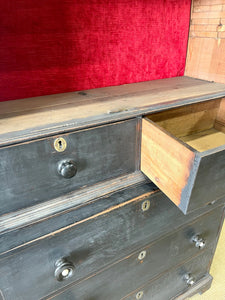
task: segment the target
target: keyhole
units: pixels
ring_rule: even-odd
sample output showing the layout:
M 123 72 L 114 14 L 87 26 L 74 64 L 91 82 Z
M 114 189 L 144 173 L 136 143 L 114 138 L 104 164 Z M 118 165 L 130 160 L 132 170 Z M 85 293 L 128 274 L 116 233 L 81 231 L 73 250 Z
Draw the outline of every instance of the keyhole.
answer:
M 62 147 L 62 142 L 63 141 L 59 140 L 58 143 L 60 150 Z
M 141 207 L 142 211 L 147 211 L 150 207 L 150 202 L 151 201 L 147 200 L 143 202 L 142 203 Z
M 139 291 L 136 295 L 136 299 L 139 300 L 143 298 L 144 292 L 143 291 Z
M 146 250 L 142 251 L 141 251 L 138 256 L 138 258 L 141 262 L 146 256 Z

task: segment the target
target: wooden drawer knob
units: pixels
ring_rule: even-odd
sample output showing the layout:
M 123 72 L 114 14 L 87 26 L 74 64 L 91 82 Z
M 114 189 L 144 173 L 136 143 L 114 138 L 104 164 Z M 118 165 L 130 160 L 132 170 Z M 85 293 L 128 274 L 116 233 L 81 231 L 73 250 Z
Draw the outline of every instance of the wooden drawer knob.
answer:
M 194 237 L 193 235 L 192 241 L 198 249 L 203 249 L 205 247 L 206 243 L 206 241 L 199 235 L 195 235 Z
M 57 260 L 55 264 L 56 267 L 54 275 L 55 275 L 55 277 L 58 281 L 62 281 L 69 278 L 73 275 L 75 268 L 73 264 L 71 262 L 64 258 Z
M 188 286 L 193 286 L 195 284 L 195 280 L 193 276 L 190 274 L 185 274 L 184 277 L 184 279 Z
M 75 162 L 73 160 L 67 159 L 68 160 L 64 160 L 60 162 L 59 161 L 58 168 L 58 173 L 63 177 L 69 179 L 67 178 L 71 178 L 75 176 L 77 172 L 77 168 Z

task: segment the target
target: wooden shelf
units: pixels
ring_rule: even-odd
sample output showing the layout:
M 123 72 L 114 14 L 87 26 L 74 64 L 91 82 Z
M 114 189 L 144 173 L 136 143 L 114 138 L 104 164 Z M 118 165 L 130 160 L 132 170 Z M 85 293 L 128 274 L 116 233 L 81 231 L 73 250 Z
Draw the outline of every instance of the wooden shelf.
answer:
M 113 122 L 150 113 L 152 112 L 212 99 L 220 98 L 225 96 L 225 85 L 186 77 L 174 77 L 176 78 L 165 79 L 96 89 L 78 92 L 52 95 L 5 102 L 0 103 L 0 146 L 9 145 L 28 140 L 75 130 L 89 126 L 95 126 L 109 122 Z

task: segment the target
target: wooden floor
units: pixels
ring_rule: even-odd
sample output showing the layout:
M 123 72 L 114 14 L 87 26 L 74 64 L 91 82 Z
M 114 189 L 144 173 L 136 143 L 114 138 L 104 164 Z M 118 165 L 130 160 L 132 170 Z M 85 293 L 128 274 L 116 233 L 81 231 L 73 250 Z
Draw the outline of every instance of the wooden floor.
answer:
M 195 300 L 225 300 L 225 223 L 223 226 L 219 241 L 213 261 L 211 268 L 210 274 L 214 277 L 213 282 L 211 287 L 208 291 L 201 295 L 196 295 L 188 299 Z

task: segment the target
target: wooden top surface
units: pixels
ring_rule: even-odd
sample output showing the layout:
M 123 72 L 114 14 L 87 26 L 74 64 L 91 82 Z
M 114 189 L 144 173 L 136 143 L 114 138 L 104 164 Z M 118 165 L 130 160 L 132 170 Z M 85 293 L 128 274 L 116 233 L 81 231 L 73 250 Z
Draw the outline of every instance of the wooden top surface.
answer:
M 0 146 L 13 144 L 31 139 L 40 138 L 49 135 L 59 134 L 73 130 L 125 119 L 150 113 L 150 112 L 164 110 L 170 108 L 207 100 L 223 97 L 225 96 L 225 85 L 186 77 L 176 77 L 174 78 L 164 79 L 118 86 L 94 89 L 85 91 L 30 98 L 5 102 L 0 102 Z

